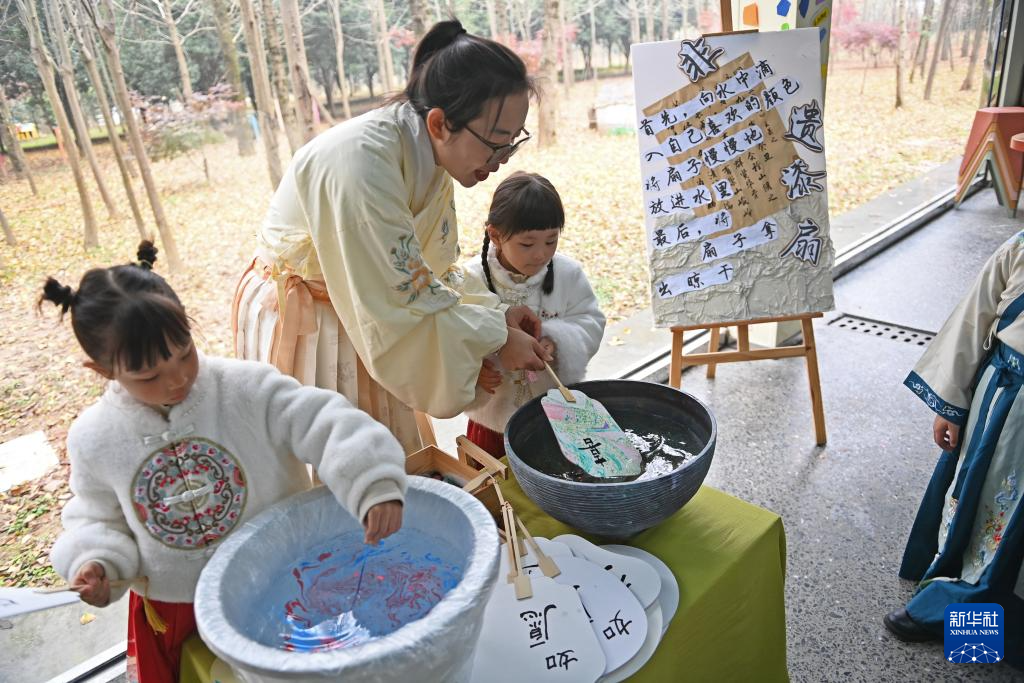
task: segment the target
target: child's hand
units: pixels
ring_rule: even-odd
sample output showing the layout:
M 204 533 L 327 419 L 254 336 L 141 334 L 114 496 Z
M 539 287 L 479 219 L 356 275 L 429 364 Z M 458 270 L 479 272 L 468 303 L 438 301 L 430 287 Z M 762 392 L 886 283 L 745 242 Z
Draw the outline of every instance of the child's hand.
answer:
M 494 394 L 496 389 L 501 385 L 502 379 L 502 374 L 495 366 L 491 360 L 483 359 L 482 367 L 478 376 L 477 385 L 490 394 Z
M 555 342 L 549 337 L 540 337 L 539 342 L 541 346 L 548 354 L 554 360 L 557 349 Z
M 959 443 L 960 426 L 948 421 L 940 416 L 936 416 L 933 426 L 933 437 L 936 444 L 942 449 L 946 451 L 951 451 L 956 448 Z
M 390 501 L 372 506 L 369 510 L 364 521 L 365 534 L 364 543 L 372 545 L 376 545 L 383 539 L 399 530 L 402 524 L 403 504 L 397 501 Z
M 95 607 L 105 607 L 110 602 L 110 585 L 103 566 L 100 562 L 90 561 L 82 565 L 70 583 L 71 589 L 79 593 L 81 600 Z
M 529 307 L 521 305 L 510 307 L 506 312 L 506 320 L 507 326 L 520 329 L 535 338 L 539 337 L 541 330 L 541 320 Z

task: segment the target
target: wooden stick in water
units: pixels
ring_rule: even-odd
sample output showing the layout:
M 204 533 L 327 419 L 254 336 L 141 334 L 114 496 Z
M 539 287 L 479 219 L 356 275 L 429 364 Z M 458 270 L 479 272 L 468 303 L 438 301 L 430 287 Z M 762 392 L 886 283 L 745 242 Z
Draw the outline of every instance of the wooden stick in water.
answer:
M 539 567 L 544 575 L 551 579 L 561 574 L 560 570 L 554 560 L 543 552 L 521 519 L 516 517 L 518 525 L 531 549 L 537 558 Z
M 549 364 L 545 362 L 545 368 L 552 378 L 557 384 L 560 392 L 566 401 L 572 403 L 576 403 L 576 398 L 564 385 L 560 380 Z

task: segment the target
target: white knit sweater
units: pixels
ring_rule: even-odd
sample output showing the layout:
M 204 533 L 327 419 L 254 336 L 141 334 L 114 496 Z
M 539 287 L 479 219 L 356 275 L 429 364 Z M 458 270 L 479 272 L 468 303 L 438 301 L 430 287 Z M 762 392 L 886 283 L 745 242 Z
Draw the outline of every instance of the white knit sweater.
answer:
M 118 383 L 112 381 L 100 400 L 77 417 L 68 434 L 73 498 L 65 506 L 62 517 L 65 530 L 52 549 L 51 558 L 57 573 L 69 580 L 87 560 L 100 561 L 111 579 L 148 576 L 150 598 L 171 602 L 191 602 L 199 574 L 222 539 L 254 515 L 290 495 L 308 488 L 311 483 L 304 462 L 314 466 L 339 503 L 361 521 L 371 505 L 403 498 L 406 485 L 403 450 L 388 430 L 336 393 L 302 385 L 267 364 L 200 356 L 198 377 L 185 401 L 171 408 L 167 417 L 130 397 Z
M 556 253 L 554 257 L 554 284 L 551 294 L 543 294 L 542 285 L 547 272 L 546 268 L 528 278 L 510 272 L 501 265 L 496 256 L 496 249 L 492 245 L 487 257 L 494 289 L 503 303 L 511 306 L 526 305 L 542 319 L 542 337 L 547 336 L 556 344 L 555 359 L 552 366 L 564 384 L 581 381 L 585 376 L 587 364 L 599 349 L 605 326 L 605 317 L 600 311 L 597 299 L 580 264 L 572 258 Z M 503 371 L 503 382 L 492 396 L 478 388 L 476 400 L 465 412 L 471 420 L 497 432 L 503 432 L 508 419 L 523 404 L 556 386 L 546 372 Z M 480 257 L 463 264 L 468 274 L 486 282 Z

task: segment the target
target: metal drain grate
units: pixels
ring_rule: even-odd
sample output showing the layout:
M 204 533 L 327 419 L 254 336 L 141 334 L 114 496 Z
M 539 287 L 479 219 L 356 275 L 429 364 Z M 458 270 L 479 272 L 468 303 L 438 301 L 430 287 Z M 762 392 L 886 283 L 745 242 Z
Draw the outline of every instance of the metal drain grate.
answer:
M 904 327 L 880 321 L 845 314 L 829 322 L 829 325 L 839 327 L 854 332 L 858 332 L 895 341 L 922 346 L 926 345 L 934 338 L 934 333 L 917 329 Z

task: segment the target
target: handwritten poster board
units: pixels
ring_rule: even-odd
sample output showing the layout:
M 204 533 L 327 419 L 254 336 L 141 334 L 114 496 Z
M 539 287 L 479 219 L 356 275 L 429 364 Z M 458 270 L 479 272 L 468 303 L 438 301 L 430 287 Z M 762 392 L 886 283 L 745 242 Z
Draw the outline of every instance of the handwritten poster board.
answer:
M 831 273 L 835 253 L 830 239 L 823 131 L 823 92 L 819 58 L 819 33 L 815 28 L 780 32 L 726 35 L 633 45 L 632 52 L 646 241 L 652 284 L 652 306 L 656 325 L 665 326 L 737 321 L 831 310 L 834 306 Z

